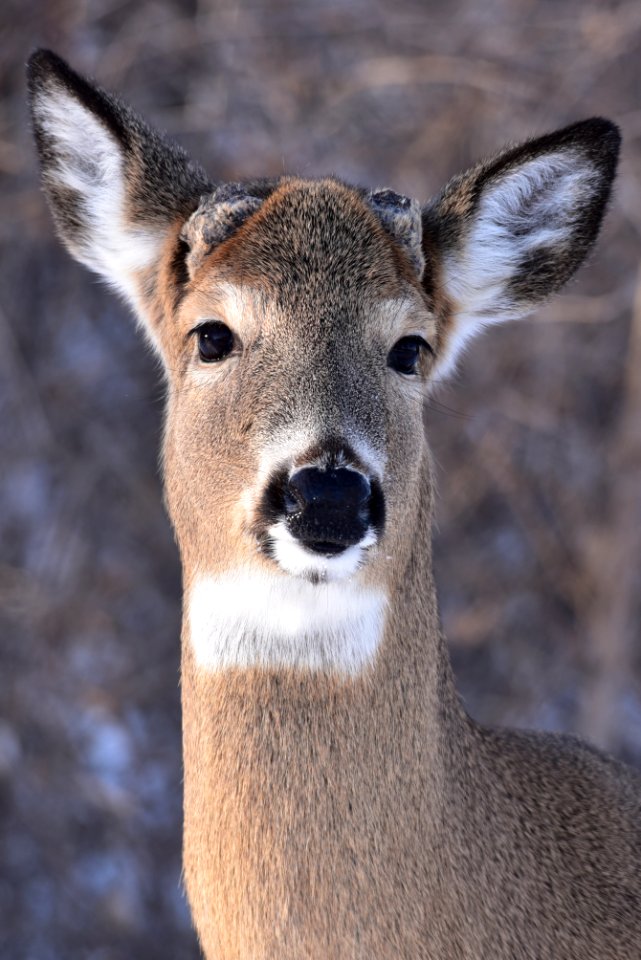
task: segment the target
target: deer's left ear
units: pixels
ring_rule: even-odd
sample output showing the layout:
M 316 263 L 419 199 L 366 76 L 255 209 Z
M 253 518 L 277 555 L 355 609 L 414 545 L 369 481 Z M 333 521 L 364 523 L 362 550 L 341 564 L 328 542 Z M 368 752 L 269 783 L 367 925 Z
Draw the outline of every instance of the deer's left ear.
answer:
M 585 259 L 598 234 L 616 170 L 620 141 L 617 126 L 606 120 L 595 117 L 505 151 L 452 180 L 423 212 L 423 246 L 426 261 L 425 282 L 428 291 L 439 289 L 446 305 L 439 342 L 440 374 L 452 367 L 465 341 L 484 325 L 523 316 L 565 283 Z

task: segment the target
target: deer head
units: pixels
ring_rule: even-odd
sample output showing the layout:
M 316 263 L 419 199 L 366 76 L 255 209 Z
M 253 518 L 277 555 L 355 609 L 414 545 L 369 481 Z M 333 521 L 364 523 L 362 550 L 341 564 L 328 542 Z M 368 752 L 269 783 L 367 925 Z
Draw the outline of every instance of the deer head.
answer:
M 169 389 L 163 459 L 167 504 L 184 563 L 189 631 L 198 663 L 206 667 L 268 664 L 356 672 L 372 658 L 381 636 L 391 592 L 411 559 L 419 514 L 430 516 L 432 483 L 421 403 L 434 382 L 450 372 L 467 341 L 484 325 L 524 316 L 574 274 L 596 239 L 615 171 L 619 142 L 618 130 L 606 120 L 591 119 L 509 149 L 450 181 L 438 197 L 424 205 L 387 190 L 370 191 L 332 179 L 306 180 L 288 177 L 237 184 L 213 184 L 180 150 L 147 127 L 128 107 L 80 77 L 51 52 L 36 52 L 30 63 L 31 103 L 45 187 L 60 236 L 74 257 L 108 281 L 129 301 L 164 367 Z

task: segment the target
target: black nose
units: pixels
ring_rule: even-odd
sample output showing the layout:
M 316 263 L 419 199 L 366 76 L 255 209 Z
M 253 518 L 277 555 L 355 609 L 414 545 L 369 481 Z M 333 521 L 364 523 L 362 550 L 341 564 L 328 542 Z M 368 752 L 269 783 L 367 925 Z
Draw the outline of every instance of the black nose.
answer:
M 358 471 L 342 468 L 323 470 L 311 467 L 298 470 L 289 479 L 284 488 L 283 503 L 287 525 L 292 535 L 310 550 L 327 555 L 337 554 L 362 540 L 372 523 L 372 486 L 368 478 Z

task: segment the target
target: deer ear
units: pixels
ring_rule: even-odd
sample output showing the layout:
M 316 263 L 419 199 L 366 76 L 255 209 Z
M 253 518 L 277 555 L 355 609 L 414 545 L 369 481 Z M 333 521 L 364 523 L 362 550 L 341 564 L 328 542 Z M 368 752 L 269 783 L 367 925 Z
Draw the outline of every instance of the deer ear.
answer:
M 595 117 L 505 151 L 490 160 L 453 179 L 423 212 L 423 247 L 426 257 L 425 285 L 429 292 L 439 288 L 447 305 L 440 335 L 441 374 L 453 366 L 464 343 L 484 325 L 523 316 L 567 282 L 584 260 L 598 234 L 616 170 L 620 139 L 616 125 Z
M 73 256 L 112 284 L 133 304 L 139 314 L 145 313 L 140 285 L 149 286 L 150 273 L 157 267 L 160 250 L 172 227 L 185 221 L 197 206 L 200 195 L 212 188 L 203 172 L 190 163 L 183 151 L 154 132 L 124 104 L 75 73 L 64 61 L 49 51 L 40 50 L 32 55 L 28 67 L 30 103 L 44 186 L 59 235 Z

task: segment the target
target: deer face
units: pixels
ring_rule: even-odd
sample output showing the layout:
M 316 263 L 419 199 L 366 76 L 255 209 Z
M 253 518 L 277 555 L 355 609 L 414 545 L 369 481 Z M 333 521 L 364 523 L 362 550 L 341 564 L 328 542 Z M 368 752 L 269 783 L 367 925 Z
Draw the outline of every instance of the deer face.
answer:
M 334 181 L 309 182 L 290 180 L 280 183 L 231 240 L 192 263 L 192 277 L 168 330 L 172 390 L 164 454 L 169 504 L 180 541 L 211 568 L 223 571 L 239 564 L 317 583 L 363 575 L 371 581 L 388 537 L 407 539 L 412 521 L 406 510 L 418 483 L 424 442 L 421 426 L 421 398 L 432 365 L 435 319 L 418 279 L 360 193 Z
M 32 110 L 44 181 L 59 232 L 73 255 L 114 284 L 130 301 L 164 364 L 169 386 L 164 451 L 166 498 L 181 550 L 187 591 L 187 629 L 198 661 L 209 667 L 258 665 L 357 670 L 371 660 L 384 630 L 386 604 L 410 557 L 418 515 L 429 513 L 431 494 L 421 407 L 431 381 L 450 370 L 463 344 L 483 325 L 524 315 L 574 273 L 596 237 L 614 175 L 619 141 L 615 126 L 603 120 L 589 120 L 509 150 L 452 180 L 435 201 L 423 207 L 388 191 L 369 193 L 334 180 L 306 181 L 293 179 L 214 187 L 178 148 L 161 139 L 120 102 L 82 79 L 51 53 L 39 52 L 30 63 Z

